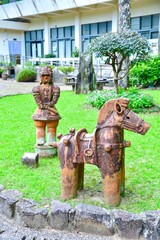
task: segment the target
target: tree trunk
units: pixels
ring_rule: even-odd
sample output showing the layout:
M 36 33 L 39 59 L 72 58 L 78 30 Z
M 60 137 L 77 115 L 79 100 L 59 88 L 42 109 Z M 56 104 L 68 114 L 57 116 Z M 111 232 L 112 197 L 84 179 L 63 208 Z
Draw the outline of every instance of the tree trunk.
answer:
M 118 31 L 120 32 L 130 29 L 130 14 L 131 16 L 130 7 L 130 0 L 120 0 L 118 1 L 119 13 L 119 27 Z M 119 81 L 119 85 L 124 88 L 127 88 L 129 84 L 128 85 L 129 79 L 128 73 L 123 79 Z M 127 64 L 127 63 L 129 60 L 129 58 L 127 58 L 124 62 L 123 64 L 123 68 L 125 68 Z M 122 75 L 125 73 L 121 72 L 120 75 Z
M 87 95 L 88 91 L 92 91 L 96 89 L 96 77 L 94 71 L 92 59 L 92 57 L 91 56 L 88 60 L 84 55 L 80 56 L 79 71 L 79 72 L 77 76 L 77 82 L 75 92 L 78 94 L 82 93 Z

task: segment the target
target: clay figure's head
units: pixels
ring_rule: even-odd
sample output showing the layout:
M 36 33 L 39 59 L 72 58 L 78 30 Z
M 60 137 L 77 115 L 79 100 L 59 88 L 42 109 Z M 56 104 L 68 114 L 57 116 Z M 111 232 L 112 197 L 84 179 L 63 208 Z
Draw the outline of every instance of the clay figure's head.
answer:
M 43 66 L 45 67 L 41 67 L 40 72 L 40 77 L 41 81 L 40 84 L 53 84 L 52 79 L 53 75 L 52 68 L 49 66 Z

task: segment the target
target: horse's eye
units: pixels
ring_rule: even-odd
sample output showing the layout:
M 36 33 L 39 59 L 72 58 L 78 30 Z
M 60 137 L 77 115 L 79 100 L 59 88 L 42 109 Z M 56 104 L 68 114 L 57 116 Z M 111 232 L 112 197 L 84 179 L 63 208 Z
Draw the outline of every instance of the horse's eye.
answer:
M 127 115 L 126 119 L 130 119 L 129 115 L 128 117 Z

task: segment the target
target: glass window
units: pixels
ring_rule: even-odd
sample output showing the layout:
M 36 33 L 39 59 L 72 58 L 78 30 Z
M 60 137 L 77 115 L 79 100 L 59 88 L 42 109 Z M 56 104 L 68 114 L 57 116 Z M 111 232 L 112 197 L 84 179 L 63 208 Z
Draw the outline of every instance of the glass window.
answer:
M 72 53 L 75 49 L 75 40 L 72 40 L 71 43 Z
M 58 38 L 63 38 L 64 37 L 63 28 L 61 27 L 62 28 L 58 28 Z
M 59 41 L 58 42 L 58 46 L 59 58 L 64 58 L 65 57 L 64 54 L 64 42 L 65 41 L 61 40 Z
M 71 37 L 75 37 L 75 27 L 73 25 L 71 28 Z
M 156 32 L 152 32 L 151 35 L 151 39 L 158 39 L 158 31 Z
M 89 24 L 86 24 L 82 26 L 82 35 L 84 36 L 85 35 L 89 35 Z
M 70 32 L 71 28 L 70 27 L 66 27 L 64 28 L 65 32 L 65 37 L 69 38 L 71 35 L 71 30 Z
M 107 29 L 106 28 L 106 22 L 101 22 L 103 23 L 99 23 L 99 34 L 102 34 L 106 33 Z
M 145 32 L 140 32 L 140 34 L 148 39 L 150 38 L 149 35 L 149 31 L 143 31 Z
M 57 58 L 57 42 L 55 41 L 53 42 L 52 43 L 52 53 L 56 55 Z
M 25 40 L 28 41 L 30 40 L 30 32 L 25 32 Z
M 89 43 L 89 39 L 84 39 L 82 43 L 82 49 L 84 52 L 87 48 Z
M 141 18 L 141 29 L 144 30 L 152 28 L 151 27 L 151 16 L 144 16 L 142 17 Z
M 57 28 L 53 28 L 52 30 L 51 28 L 51 39 L 56 39 L 57 37 Z
M 97 35 L 97 24 L 95 23 L 96 24 L 91 24 L 91 35 Z
M 31 52 L 30 43 L 26 43 L 26 55 L 27 57 L 31 57 Z
M 140 18 L 138 17 L 134 18 L 132 18 L 131 21 L 131 30 L 139 30 L 140 28 Z
M 158 29 L 159 25 L 159 16 L 160 15 L 156 14 L 152 16 L 152 28 L 157 29 Z
M 31 31 L 31 40 L 36 40 L 36 31 Z
M 41 30 L 37 30 L 37 40 L 39 40 L 43 39 L 43 31 Z
M 112 21 L 108 21 L 107 24 L 107 32 L 111 32 L 112 30 Z
M 66 40 L 65 49 L 66 51 L 66 55 L 65 53 L 66 57 L 69 57 L 67 58 L 71 57 L 71 45 L 70 40 Z

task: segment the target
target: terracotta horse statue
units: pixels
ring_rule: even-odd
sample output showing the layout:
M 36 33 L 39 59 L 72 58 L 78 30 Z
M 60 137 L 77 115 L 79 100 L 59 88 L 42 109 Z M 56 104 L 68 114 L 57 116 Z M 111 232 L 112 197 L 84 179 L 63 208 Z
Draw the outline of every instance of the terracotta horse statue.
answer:
M 140 119 L 134 112 L 127 108 L 129 103 L 129 100 L 125 98 L 120 98 L 107 101 L 100 110 L 96 127 L 93 133 L 89 135 L 85 127 L 77 132 L 73 128 L 66 136 L 59 135 L 60 142 L 53 144 L 53 145 L 58 147 L 58 155 L 61 165 L 61 196 L 63 200 L 70 199 L 76 197 L 77 191 L 83 189 L 84 171 L 84 164 L 87 163 L 96 165 L 100 170 L 102 178 L 104 198 L 106 203 L 110 206 L 116 206 L 120 204 L 120 194 L 124 192 L 125 177 L 124 170 L 124 148 L 130 146 L 130 141 L 124 141 L 124 129 L 144 135 L 149 128 L 149 124 Z

